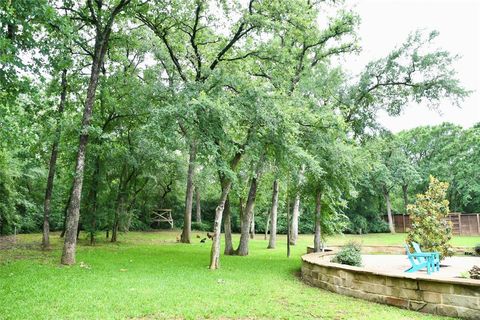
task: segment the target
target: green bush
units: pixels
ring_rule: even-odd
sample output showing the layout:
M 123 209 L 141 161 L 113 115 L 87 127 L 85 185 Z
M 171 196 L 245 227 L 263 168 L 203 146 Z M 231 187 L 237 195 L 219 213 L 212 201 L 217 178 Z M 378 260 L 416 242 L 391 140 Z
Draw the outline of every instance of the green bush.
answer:
M 362 216 L 358 215 L 356 215 L 351 218 L 350 219 L 347 231 L 353 234 L 366 234 L 368 231 L 368 223 L 366 218 Z
M 335 256 L 331 261 L 335 263 L 338 263 L 352 266 L 356 266 L 360 267 L 362 265 L 361 250 L 361 246 L 357 243 L 353 242 L 349 242 L 348 244 L 343 247 L 342 248 Z
M 370 221 L 369 222 L 369 227 L 368 232 L 375 233 L 382 233 L 389 232 L 389 230 L 388 223 L 380 218 L 381 217 L 377 217 Z
M 193 229 L 191 230 L 202 231 L 210 231 L 213 229 L 211 225 L 211 224 L 203 222 L 192 222 L 191 228 Z
M 477 244 L 474 248 L 474 250 L 476 254 L 476 255 L 480 256 L 480 244 Z
M 426 251 L 432 252 L 439 252 L 441 259 L 453 255 L 453 251 L 449 242 L 452 236 L 452 227 L 451 222 L 446 220 L 449 213 L 449 202 L 446 198 L 448 186 L 447 182 L 441 182 L 432 176 L 430 176 L 430 182 L 427 191 L 423 194 L 418 194 L 414 205 L 408 205 L 407 209 L 411 219 L 412 225 L 407 237 L 407 243 L 415 242 L 419 243 L 422 248 Z

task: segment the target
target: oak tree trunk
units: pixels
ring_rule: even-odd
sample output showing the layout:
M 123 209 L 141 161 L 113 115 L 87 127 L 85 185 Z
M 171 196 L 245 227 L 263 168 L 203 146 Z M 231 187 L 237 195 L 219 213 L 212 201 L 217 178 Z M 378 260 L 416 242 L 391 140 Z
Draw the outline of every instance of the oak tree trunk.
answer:
M 198 187 L 195 187 L 195 191 L 196 205 L 196 221 L 197 223 L 201 223 L 202 222 L 201 213 L 201 205 L 200 196 L 200 192 Z
M 234 253 L 232 237 L 231 220 L 231 214 L 229 197 L 227 197 L 227 199 L 225 203 L 224 214 L 225 219 L 224 220 L 225 245 L 224 254 L 227 255 L 233 255 Z
M 402 185 L 403 198 L 404 202 L 404 213 L 405 215 L 409 212 L 407 212 L 408 200 L 408 185 Z
M 270 249 L 274 249 L 276 245 L 277 220 L 278 202 L 279 188 L 278 179 L 275 179 L 273 185 L 272 201 L 271 216 L 270 234 L 268 248 Z
M 220 241 L 222 218 L 224 209 L 227 198 L 230 191 L 231 185 L 231 181 L 228 181 L 222 189 L 222 194 L 220 198 L 219 203 L 216 209 L 215 214 L 213 236 L 211 252 L 210 259 L 210 264 L 209 269 L 218 269 L 220 266 L 219 260 L 220 258 Z
M 67 70 L 63 69 L 62 73 L 61 82 L 61 90 L 60 101 L 58 109 L 57 120 L 57 125 L 54 140 L 52 146 L 50 159 L 49 166 L 49 170 L 45 195 L 44 202 L 44 218 L 43 225 L 42 248 L 45 250 L 50 249 L 49 233 L 50 229 L 49 224 L 49 218 L 51 210 L 51 201 L 53 188 L 54 184 L 54 180 L 56 168 L 56 164 L 61 133 L 61 120 L 65 106 L 66 101 L 67 87 Z
M 266 213 L 268 214 L 266 224 L 264 238 L 264 240 L 267 240 L 268 233 L 269 229 L 270 219 L 271 219 L 270 212 Z
M 89 201 L 90 229 L 90 245 L 94 245 L 96 241 L 95 237 L 96 233 L 97 223 L 96 219 L 97 203 L 98 189 L 100 174 L 100 156 L 97 156 L 95 160 L 95 168 L 93 173 L 91 186 L 88 197 Z
M 250 239 L 254 239 L 255 237 L 255 212 L 253 208 L 252 213 L 251 223 L 250 232 Z
M 390 197 L 388 189 L 384 187 L 384 193 L 383 193 L 386 204 L 387 210 L 387 214 L 389 229 L 391 233 L 395 233 L 395 229 L 393 221 L 393 218 L 391 210 L 391 204 Z
M 193 200 L 194 187 L 193 182 L 195 169 L 196 151 L 196 147 L 193 141 L 190 145 L 189 158 L 189 162 L 187 176 L 186 196 L 185 201 L 185 206 L 184 221 L 183 230 L 181 236 L 181 243 L 191 243 L 191 227 Z
M 321 235 L 322 237 L 321 230 L 321 199 L 322 195 L 321 191 L 318 191 L 316 197 L 315 218 L 315 225 L 314 246 L 314 252 L 320 252 L 321 250 Z
M 250 183 L 250 187 L 244 212 L 241 218 L 241 231 L 240 242 L 236 252 L 237 255 L 244 256 L 248 255 L 248 248 L 252 218 L 256 198 L 257 188 L 257 175 L 251 179 Z
M 76 237 L 80 212 L 80 206 L 84 175 L 86 149 L 89 135 L 88 131 L 90 126 L 95 101 L 96 89 L 98 85 L 100 70 L 104 60 L 114 19 L 117 14 L 121 12 L 131 0 L 120 0 L 108 17 L 104 26 L 101 22 L 101 14 L 96 17 L 93 17 L 96 24 L 96 32 L 91 71 L 84 107 L 79 144 L 76 160 L 75 172 L 73 185 L 66 222 L 65 238 L 61 260 L 61 264 L 70 265 L 75 263 L 75 256 L 77 239 Z

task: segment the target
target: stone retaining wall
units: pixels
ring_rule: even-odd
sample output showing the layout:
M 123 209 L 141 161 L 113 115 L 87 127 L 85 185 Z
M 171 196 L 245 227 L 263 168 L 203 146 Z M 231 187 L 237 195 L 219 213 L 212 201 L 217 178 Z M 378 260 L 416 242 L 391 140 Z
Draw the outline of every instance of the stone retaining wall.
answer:
M 302 256 L 302 279 L 311 285 L 341 294 L 363 299 L 379 303 L 391 305 L 407 309 L 440 315 L 480 320 L 480 284 L 479 280 L 459 279 L 435 279 L 424 276 L 398 275 L 374 272 L 362 268 L 330 263 L 328 256 L 333 255 L 335 251 L 323 253 L 312 253 Z

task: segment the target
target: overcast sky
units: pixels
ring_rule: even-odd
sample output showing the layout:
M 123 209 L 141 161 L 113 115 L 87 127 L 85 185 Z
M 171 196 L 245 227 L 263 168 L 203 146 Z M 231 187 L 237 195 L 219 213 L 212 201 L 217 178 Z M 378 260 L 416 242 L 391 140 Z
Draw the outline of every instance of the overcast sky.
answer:
M 455 64 L 455 68 L 458 72 L 458 77 L 466 88 L 475 91 L 461 105 L 461 109 L 444 102 L 440 108 L 441 114 L 420 105 L 410 105 L 400 117 L 390 117 L 384 114 L 380 114 L 380 122 L 387 128 L 395 132 L 423 125 L 432 125 L 447 121 L 468 127 L 480 121 L 480 0 L 355 0 L 348 3 L 361 17 L 361 23 L 359 33 L 363 50 L 359 56 L 346 59 L 347 68 L 356 73 L 360 72 L 362 66 L 374 59 L 382 57 L 389 53 L 394 47 L 404 41 L 410 32 L 417 29 L 438 30 L 440 34 L 435 43 L 440 47 L 461 56 L 460 60 Z

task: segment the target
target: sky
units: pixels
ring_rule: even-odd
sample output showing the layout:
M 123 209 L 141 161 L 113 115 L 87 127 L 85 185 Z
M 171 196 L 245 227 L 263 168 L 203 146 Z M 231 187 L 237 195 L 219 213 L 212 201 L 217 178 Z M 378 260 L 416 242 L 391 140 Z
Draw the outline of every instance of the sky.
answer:
M 461 103 L 459 108 L 447 102 L 441 103 L 438 111 L 430 110 L 425 106 L 415 104 L 409 105 L 401 116 L 391 117 L 383 113 L 379 114 L 379 120 L 381 124 L 391 131 L 396 132 L 424 125 L 433 125 L 448 121 L 467 128 L 480 121 L 480 0 L 353 0 L 347 1 L 347 7 L 354 9 L 361 16 L 361 24 L 358 31 L 361 40 L 362 52 L 357 56 L 350 56 L 345 62 L 345 67 L 358 74 L 369 61 L 386 56 L 391 50 L 402 43 L 407 37 L 409 33 L 419 29 L 428 31 L 436 30 L 441 33 L 434 43 L 440 48 L 447 50 L 453 54 L 458 54 L 462 57 L 455 63 L 454 68 L 458 72 L 457 76 L 466 89 L 475 91 Z

